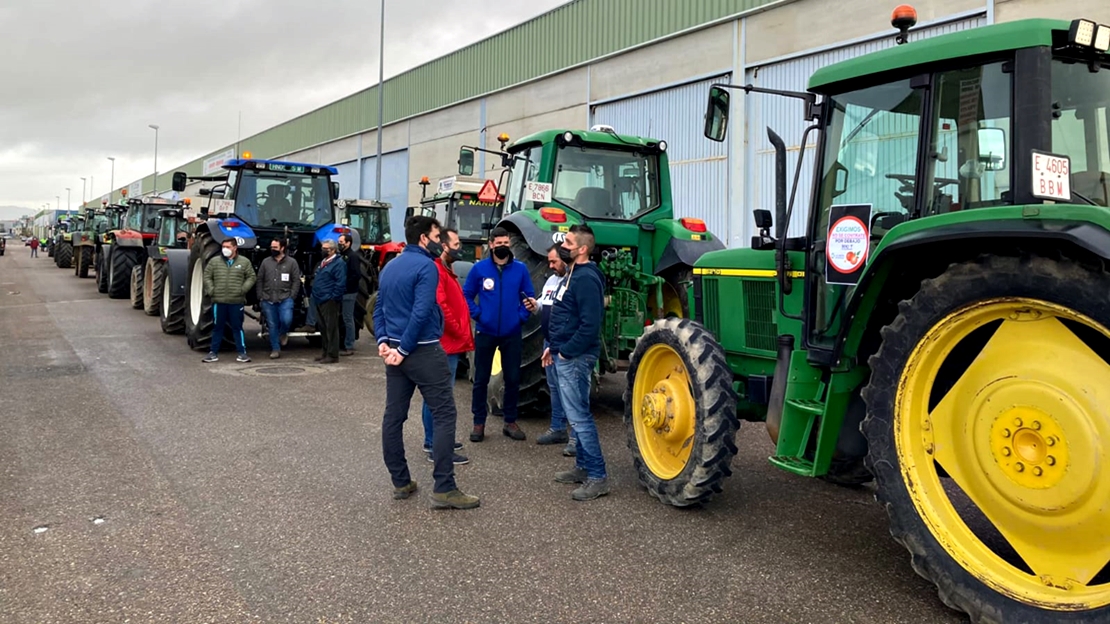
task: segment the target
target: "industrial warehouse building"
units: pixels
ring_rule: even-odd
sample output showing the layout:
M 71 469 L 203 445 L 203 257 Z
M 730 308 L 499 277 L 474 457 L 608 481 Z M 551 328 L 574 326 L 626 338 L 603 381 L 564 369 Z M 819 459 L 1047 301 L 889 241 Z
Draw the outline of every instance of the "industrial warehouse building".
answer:
M 606 123 L 619 132 L 667 141 L 676 216 L 700 217 L 729 247 L 745 247 L 754 231 L 751 208 L 773 208 L 773 151 L 764 129 L 771 127 L 787 141 L 793 168 L 806 123 L 799 100 L 760 95 L 733 97 L 733 125 L 724 144 L 710 141 L 701 132 L 709 84 L 720 81 L 789 90 L 805 90 L 809 76 L 819 67 L 896 45 L 889 15 L 897 2 L 867 0 L 577 0 L 520 25 L 385 81 L 381 200 L 391 203 L 395 236 L 406 206 L 419 202 L 421 176 L 434 180 L 455 174 L 461 145 L 479 145 L 498 150 L 498 135 L 505 132 L 514 139 L 542 129 L 584 129 Z M 240 141 L 239 149 L 255 156 L 336 166 L 343 197 L 374 198 L 376 163 L 377 85 Z M 920 19 L 910 41 L 989 24 L 1033 17 L 1086 18 L 1110 24 L 1110 3 L 1098 0 L 923 0 L 914 4 Z M 193 175 L 218 173 L 221 161 L 235 156 L 234 146 L 224 146 L 178 169 Z M 816 134 L 811 134 L 797 200 L 802 207 L 807 200 Z M 498 159 L 479 154 L 477 169 L 496 180 Z M 152 189 L 152 176 L 128 186 Z M 805 220 L 804 209 L 793 218 L 794 232 Z

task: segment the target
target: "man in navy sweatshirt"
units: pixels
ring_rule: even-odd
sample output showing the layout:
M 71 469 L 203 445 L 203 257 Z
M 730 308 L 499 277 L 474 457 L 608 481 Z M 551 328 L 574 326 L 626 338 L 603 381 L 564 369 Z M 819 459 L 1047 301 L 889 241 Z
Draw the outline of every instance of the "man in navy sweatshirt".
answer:
M 479 498 L 462 493 L 454 481 L 453 451 L 457 414 L 447 356 L 440 342 L 444 327 L 443 315 L 436 298 L 439 276 L 434 260 L 443 253 L 439 223 L 431 217 L 415 216 L 405 223 L 406 248 L 385 266 L 380 276 L 378 297 L 373 314 L 379 354 L 386 362 L 386 406 L 382 429 L 383 456 L 394 486 L 394 499 L 406 499 L 417 490 L 417 485 L 411 478 L 404 451 L 403 426 L 408 414 L 414 390 L 418 388 L 433 417 L 433 439 L 432 446 L 434 489 L 431 499 L 435 508 L 471 509 L 480 506 Z
M 513 259 L 509 233 L 505 228 L 497 227 L 492 230 L 490 238 L 490 255 L 475 264 L 469 272 L 463 290 L 472 318 L 476 320 L 475 343 L 475 370 L 472 394 L 473 430 L 469 438 L 473 442 L 482 442 L 488 411 L 488 388 L 495 351 L 500 350 L 500 360 L 504 381 L 503 413 L 504 419 L 503 434 L 515 440 L 525 440 L 526 436 L 517 423 L 517 410 L 522 358 L 522 325 L 537 308 L 532 280 L 526 265 Z
M 556 482 L 583 484 L 572 492 L 572 499 L 580 501 L 592 500 L 609 493 L 610 489 L 596 424 L 590 410 L 590 385 L 594 368 L 600 353 L 600 332 L 604 311 L 604 277 L 596 265 L 589 259 L 595 244 L 593 230 L 585 225 L 573 225 L 559 249 L 560 257 L 568 266 L 567 276 L 555 294 L 549 322 L 549 346 L 543 356 L 544 362 L 554 364 L 562 407 L 577 439 L 574 469 L 556 474 Z

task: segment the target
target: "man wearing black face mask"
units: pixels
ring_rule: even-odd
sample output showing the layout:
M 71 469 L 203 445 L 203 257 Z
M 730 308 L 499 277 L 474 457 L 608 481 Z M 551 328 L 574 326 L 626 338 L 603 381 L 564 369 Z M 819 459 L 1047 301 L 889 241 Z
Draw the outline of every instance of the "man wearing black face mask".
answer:
M 256 287 L 256 293 L 266 320 L 268 334 L 271 346 L 271 360 L 280 357 L 280 346 L 285 344 L 292 321 L 294 303 L 301 290 L 301 272 L 296 261 L 286 254 L 286 242 L 281 239 L 273 239 L 270 244 L 271 257 L 264 259 L 260 265 Z
M 522 324 L 538 309 L 531 277 L 525 264 L 513 259 L 509 231 L 498 226 L 492 230 L 490 237 L 491 254 L 475 264 L 468 275 L 463 291 L 472 318 L 476 319 L 475 346 L 475 372 L 472 394 L 473 430 L 469 438 L 473 442 L 482 442 L 488 411 L 488 388 L 495 351 L 500 351 L 500 361 L 504 377 L 503 434 L 515 440 L 525 440 L 526 436 L 517 423 L 517 411 L 522 351 Z
M 354 354 L 355 338 L 355 309 L 359 292 L 359 286 L 362 279 L 362 257 L 360 251 L 352 246 L 353 238 L 351 234 L 345 233 L 339 236 L 339 250 L 346 263 L 346 290 L 342 302 L 343 342 L 343 349 L 339 354 L 343 356 L 349 356 Z

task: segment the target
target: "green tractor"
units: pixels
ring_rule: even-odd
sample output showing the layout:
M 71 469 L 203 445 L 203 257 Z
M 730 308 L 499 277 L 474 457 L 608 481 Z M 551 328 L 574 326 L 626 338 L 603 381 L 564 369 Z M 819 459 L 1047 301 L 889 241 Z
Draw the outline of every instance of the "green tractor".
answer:
M 147 256 L 142 264 L 134 267 L 132 275 L 132 298 L 148 316 L 160 316 L 164 333 L 176 333 L 184 328 L 184 297 L 165 290 L 165 286 L 170 280 L 167 269 L 169 256 L 174 250 L 182 254 L 187 253 L 189 241 L 189 223 L 185 213 L 191 200 L 187 199 L 180 201 L 163 200 L 167 203 L 159 208 L 155 221 L 157 228 L 156 238 L 147 248 Z
M 58 268 L 71 268 L 74 254 L 72 238 L 75 232 L 79 232 L 83 229 L 84 215 L 69 215 L 59 220 L 50 253 L 55 263 Z
M 103 207 L 98 209 L 87 208 L 83 215 L 84 219 L 80 230 L 72 232 L 72 239 L 73 265 L 75 276 L 82 279 L 89 277 L 90 268 L 94 268 L 98 242 L 110 230 L 118 226 L 118 219 L 113 225 L 112 214 L 107 209 Z
M 104 294 L 109 293 L 109 274 L 104 262 L 106 253 L 111 246 L 113 233 L 122 228 L 125 215 L 127 211 L 127 206 L 122 204 L 108 204 L 107 201 L 102 201 L 102 208 L 107 221 L 107 231 L 99 232 L 99 224 L 93 252 L 91 265 L 96 272 L 96 280 L 98 292 Z
M 645 332 L 632 355 L 625 396 L 628 443 L 640 482 L 654 497 L 677 507 L 707 502 L 720 491 L 737 449 L 733 439 L 741 421 L 764 422 L 776 449 L 769 462 L 787 472 L 853 485 L 874 479 L 877 499 L 889 515 L 892 536 L 910 551 L 914 570 L 937 586 L 943 603 L 968 614 L 972 622 L 1110 622 L 1110 214 L 1107 210 L 1110 192 L 1110 25 L 1038 19 L 1011 22 L 909 43 L 907 33 L 917 20 L 912 10 L 899 7 L 892 22 L 901 32 L 895 47 L 821 68 L 810 78 L 807 93 L 777 92 L 804 101 L 807 119 L 819 145 L 807 227 L 796 236 L 787 233 L 794 202 L 786 197 L 786 143 L 769 131 L 776 152 L 776 215 L 755 211 L 760 233 L 749 248 L 707 253 L 695 263 L 690 319 L 661 319 Z M 720 142 L 727 130 L 730 89 L 769 93 L 758 88 L 716 84 L 709 93 L 705 135 Z
M 464 146 L 460 153 L 460 175 L 472 174 L 475 150 L 499 155 L 502 160 L 503 217 L 496 225 L 509 230 L 514 257 L 528 266 L 537 294 L 548 276 L 547 253 L 551 246 L 562 241 L 573 224 L 588 224 L 595 233 L 596 246 L 593 257 L 607 280 L 606 311 L 601 332 L 602 350 L 598 363 L 598 374 L 618 372 L 618 363 L 627 359 L 644 329 L 653 319 L 688 316 L 686 291 L 691 287 L 693 263 L 705 253 L 725 248 L 700 219 L 674 218 L 671 197 L 671 184 L 665 141 L 622 135 L 604 125 L 588 130 L 548 130 L 520 138 L 499 152 Z M 550 399 L 541 362 L 543 339 L 538 314 L 525 323 L 519 406 L 521 410 L 546 407 Z M 499 359 L 495 359 L 489 397 L 494 412 L 498 412 L 501 391 Z

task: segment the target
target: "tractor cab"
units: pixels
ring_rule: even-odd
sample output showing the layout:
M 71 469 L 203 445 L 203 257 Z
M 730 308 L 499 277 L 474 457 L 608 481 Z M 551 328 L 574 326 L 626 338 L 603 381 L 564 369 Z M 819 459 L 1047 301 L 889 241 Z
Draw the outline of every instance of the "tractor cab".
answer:
M 189 227 L 189 222 L 185 214 L 186 206 L 163 208 L 158 211 L 159 227 L 155 245 L 161 247 L 184 249 L 188 247 L 190 234 Z
M 498 192 L 495 181 L 466 175 L 458 175 L 439 179 L 435 194 L 429 197 L 425 195 L 429 183 L 427 177 L 421 179 L 422 193 L 419 209 L 422 215 L 435 217 L 442 225 L 458 231 L 462 249 L 461 261 L 475 263 L 483 257 L 483 248 L 493 227 L 502 218 L 503 198 Z
M 357 236 L 361 249 L 370 251 L 375 246 L 391 243 L 390 221 L 389 216 L 390 204 L 373 200 L 353 199 L 342 199 L 337 201 L 338 221 L 342 224 L 351 228 Z
M 138 233 L 142 238 L 145 244 L 152 244 L 157 236 L 159 228 L 159 211 L 165 208 L 180 205 L 180 202 L 169 199 L 157 197 L 139 197 L 128 200 L 127 209 L 121 220 L 120 229 L 125 231 Z

